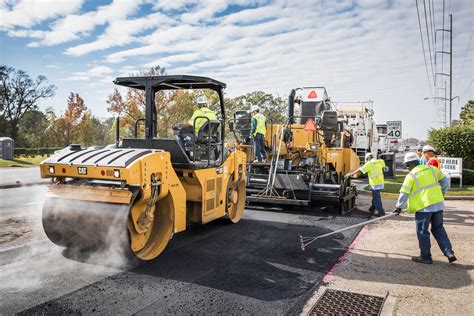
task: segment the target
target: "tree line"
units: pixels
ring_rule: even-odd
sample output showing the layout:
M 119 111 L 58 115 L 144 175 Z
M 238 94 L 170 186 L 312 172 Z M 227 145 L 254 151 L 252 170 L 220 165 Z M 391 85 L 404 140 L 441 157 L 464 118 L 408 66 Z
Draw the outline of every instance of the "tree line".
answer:
M 135 124 L 138 119 L 144 118 L 145 98 L 143 91 L 129 88 L 122 94 L 117 88 L 113 88 L 104 103 L 111 117 L 101 118 L 93 114 L 91 109 L 85 104 L 84 100 L 77 92 L 71 92 L 65 101 L 66 107 L 65 111 L 58 114 L 49 106 L 42 112 L 38 107 L 38 101 L 47 99 L 55 95 L 56 86 L 48 83 L 46 77 L 40 75 L 34 80 L 24 71 L 5 66 L 0 66 L 0 136 L 8 136 L 14 139 L 17 147 L 59 147 L 66 146 L 72 143 L 79 143 L 86 147 L 95 145 L 104 146 L 115 142 L 116 116 L 120 117 L 120 134 L 124 137 L 133 137 Z M 155 96 L 155 106 L 157 110 L 158 120 L 157 137 L 170 137 L 172 133 L 172 124 L 188 121 L 195 109 L 195 100 L 199 94 L 205 94 L 209 101 L 209 107 L 219 113 L 219 97 L 214 91 L 210 90 L 189 91 L 185 90 L 158 91 Z M 247 110 L 253 105 L 259 105 L 263 113 L 275 123 L 281 123 L 285 121 L 286 115 L 286 103 L 283 98 L 261 91 L 256 91 L 232 98 L 225 98 L 226 117 L 230 119 L 236 110 Z M 166 70 L 158 66 L 133 75 L 141 76 L 148 75 L 166 75 Z M 143 126 L 139 126 L 139 135 L 143 136 Z

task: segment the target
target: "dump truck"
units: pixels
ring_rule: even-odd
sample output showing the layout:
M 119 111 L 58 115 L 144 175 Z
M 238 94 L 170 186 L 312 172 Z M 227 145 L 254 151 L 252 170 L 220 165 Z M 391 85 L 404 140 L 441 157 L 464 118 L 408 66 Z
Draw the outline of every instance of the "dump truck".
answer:
M 339 120 L 344 122 L 349 128 L 353 134 L 354 140 L 353 148 L 359 157 L 361 163 L 365 163 L 365 155 L 368 153 L 372 153 L 376 158 L 379 148 L 379 139 L 377 126 L 374 119 L 373 101 L 369 100 L 370 101 L 356 102 L 337 102 L 337 109 Z
M 144 91 L 145 99 L 144 138 L 124 138 L 120 148 L 84 149 L 79 145 L 72 145 L 43 161 L 40 166 L 42 178 L 52 178 L 42 212 L 42 222 L 45 233 L 52 242 L 60 246 L 77 249 L 97 250 L 106 247 L 111 243 L 117 244 L 131 255 L 143 260 L 152 260 L 161 254 L 174 234 L 186 230 L 187 223 L 203 224 L 224 217 L 236 224 L 243 216 L 246 194 L 246 157 L 244 152 L 225 148 L 225 115 L 223 91 L 227 85 L 211 78 L 185 75 L 168 76 L 120 77 L 113 82 L 117 85 Z M 173 126 L 173 138 L 157 138 L 158 118 L 154 100 L 155 94 L 161 91 L 177 89 L 200 91 L 210 90 L 218 94 L 220 114 L 218 121 L 202 117 L 205 121 L 195 136 L 194 126 L 186 127 Z
M 248 158 L 247 167 L 247 200 L 251 203 L 301 205 L 307 206 L 316 205 L 333 205 L 343 214 L 347 213 L 354 207 L 357 192 L 356 188 L 346 174 L 359 167 L 360 161 L 354 150 L 343 146 L 344 138 L 343 127 L 324 87 L 305 87 L 291 90 L 288 101 L 288 121 L 283 124 L 276 124 L 267 119 L 265 140 L 266 154 L 269 159 L 262 163 L 253 162 L 253 147 L 250 127 L 251 117 L 248 111 L 236 111 L 230 122 L 230 126 L 234 133 L 236 141 L 236 148 L 247 153 Z

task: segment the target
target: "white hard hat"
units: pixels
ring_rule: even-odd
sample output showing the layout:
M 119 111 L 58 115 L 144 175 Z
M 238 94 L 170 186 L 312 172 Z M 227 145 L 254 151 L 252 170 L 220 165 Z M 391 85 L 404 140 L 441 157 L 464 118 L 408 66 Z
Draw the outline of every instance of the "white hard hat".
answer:
M 199 105 L 206 105 L 207 107 L 208 103 L 208 100 L 205 95 L 201 95 L 197 98 L 197 102 L 195 102 Z
M 409 152 L 405 154 L 403 163 L 405 164 L 410 162 L 419 161 L 419 157 L 417 153 L 413 152 Z
M 369 154 L 368 152 L 365 156 L 365 160 L 368 160 L 369 158 L 373 158 L 373 154 L 369 152 Z
M 431 151 L 433 152 L 435 151 L 433 147 L 429 145 L 425 145 L 424 147 L 423 145 L 422 151 L 425 152 Z
M 258 105 L 254 105 L 252 106 L 251 107 L 251 112 L 257 111 L 261 110 L 260 109 Z

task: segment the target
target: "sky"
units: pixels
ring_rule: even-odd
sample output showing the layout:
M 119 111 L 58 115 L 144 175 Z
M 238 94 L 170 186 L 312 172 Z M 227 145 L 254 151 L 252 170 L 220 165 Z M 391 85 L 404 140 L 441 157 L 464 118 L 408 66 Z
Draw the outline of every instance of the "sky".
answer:
M 458 118 L 461 106 L 474 97 L 473 64 L 474 1 L 470 0 L 340 0 L 275 1 L 265 0 L 108 0 L 0 0 L 0 63 L 27 71 L 31 76 L 44 75 L 57 87 L 56 96 L 40 103 L 40 108 L 53 107 L 57 113 L 64 111 L 69 92 L 79 93 L 96 116 L 108 117 L 106 98 L 114 90 L 113 79 L 118 76 L 125 76 L 157 66 L 165 67 L 168 74 L 184 74 L 208 76 L 227 83 L 226 96 L 233 97 L 253 91 L 260 90 L 286 98 L 292 88 L 307 86 L 325 86 L 332 100 L 338 103 L 373 100 L 376 123 L 394 120 L 403 121 L 403 137 L 426 138 L 429 128 L 440 128 L 443 117 L 434 101 L 425 98 L 444 97 L 444 81 L 448 77 L 434 74 L 449 71 L 448 55 L 434 52 L 443 50 L 443 32 L 432 31 L 442 28 L 444 2 L 444 29 L 449 28 L 447 14 L 453 14 L 453 98 L 453 118 Z M 449 50 L 449 35 L 445 31 L 444 50 Z M 420 23 L 425 47 L 426 68 L 420 34 Z M 420 13 L 418 21 L 416 2 Z

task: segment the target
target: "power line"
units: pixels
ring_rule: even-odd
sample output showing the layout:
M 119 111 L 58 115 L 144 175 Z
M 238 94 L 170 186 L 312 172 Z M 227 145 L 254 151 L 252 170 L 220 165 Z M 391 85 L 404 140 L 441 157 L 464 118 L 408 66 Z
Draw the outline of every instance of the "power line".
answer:
M 462 77 L 463 72 L 467 58 L 470 48 L 474 32 L 473 30 L 471 33 L 471 34 L 468 46 L 467 47 L 467 48 L 463 63 L 460 75 L 457 81 L 456 85 L 458 85 Z
M 461 98 L 460 98 L 461 100 L 468 91 L 474 80 L 474 79 L 471 79 L 470 83 L 469 84 L 466 89 L 461 96 Z
M 443 0 L 442 20 L 442 28 L 444 31 L 445 27 L 445 0 Z M 442 66 L 441 73 L 444 73 L 444 54 L 441 54 L 442 59 L 441 64 Z M 443 30 L 442 35 L 442 51 L 444 51 L 444 41 L 445 35 Z
M 432 2 L 432 0 L 428 0 L 429 14 L 430 20 L 430 24 L 431 34 L 433 46 L 433 54 L 436 49 L 435 45 L 436 41 L 436 39 L 434 33 L 434 8 Z M 435 66 L 436 64 L 436 58 L 435 60 Z M 436 68 L 435 69 L 436 71 Z
M 416 1 L 416 5 L 418 21 L 420 33 L 421 41 L 422 45 L 423 53 L 424 60 L 426 73 L 429 85 L 431 98 L 432 96 L 433 98 L 433 93 L 432 91 L 430 78 L 428 68 L 426 56 L 425 48 L 424 44 L 423 35 L 420 18 L 418 3 L 418 0 L 414 0 Z
M 426 2 L 427 1 L 423 0 L 424 9 L 425 21 L 427 38 L 428 44 L 428 48 L 431 65 L 431 69 L 433 77 L 433 81 L 435 82 L 436 81 L 434 77 L 435 77 L 433 67 L 432 52 L 430 40 L 430 34 L 428 26 L 428 21 L 426 9 Z

